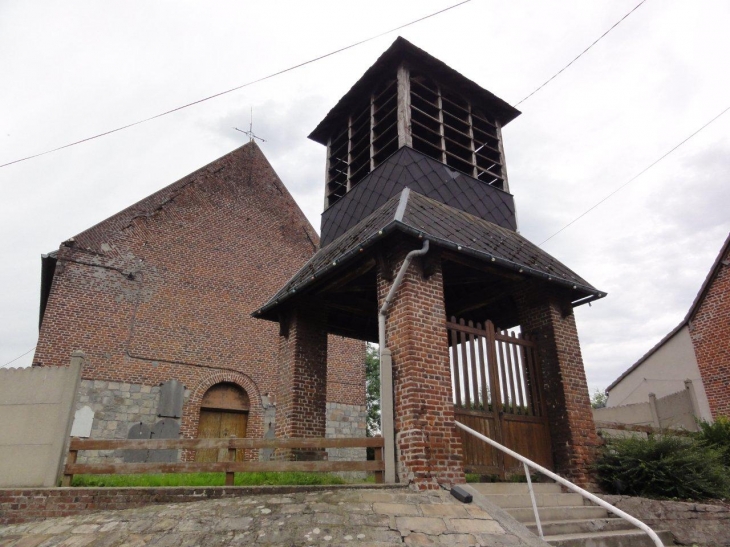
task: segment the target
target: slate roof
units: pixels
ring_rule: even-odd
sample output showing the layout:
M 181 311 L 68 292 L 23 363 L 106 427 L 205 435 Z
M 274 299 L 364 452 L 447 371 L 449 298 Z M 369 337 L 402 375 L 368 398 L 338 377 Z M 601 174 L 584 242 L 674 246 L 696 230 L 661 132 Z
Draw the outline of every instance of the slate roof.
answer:
M 429 74 L 441 83 L 456 90 L 474 103 L 488 107 L 490 112 L 503 126 L 518 116 L 521 112 L 436 58 L 399 36 L 393 43 L 338 102 L 308 137 L 314 141 L 325 145 L 333 130 L 343 118 L 349 115 L 362 99 L 370 93 L 376 84 L 384 78 L 394 78 L 396 67 L 405 62 L 411 66 Z
M 290 280 L 284 287 L 253 315 L 257 317 L 274 318 L 267 314 L 281 303 L 314 283 L 323 275 L 343 266 L 363 251 L 396 230 L 427 239 L 434 245 L 454 250 L 506 268 L 577 290 L 579 298 L 583 296 L 601 297 L 606 296 L 553 257 L 515 232 L 405 188 L 399 195 L 393 197 L 377 210 L 334 241 L 320 249 Z
M 408 147 L 402 147 L 371 172 L 340 199 L 322 213 L 321 246 L 324 247 L 383 205 L 387 200 L 398 194 L 407 186 L 413 191 L 441 201 L 446 204 L 509 229 L 516 230 L 515 208 L 514 199 L 511 194 L 461 172 L 452 169 L 440 162 Z

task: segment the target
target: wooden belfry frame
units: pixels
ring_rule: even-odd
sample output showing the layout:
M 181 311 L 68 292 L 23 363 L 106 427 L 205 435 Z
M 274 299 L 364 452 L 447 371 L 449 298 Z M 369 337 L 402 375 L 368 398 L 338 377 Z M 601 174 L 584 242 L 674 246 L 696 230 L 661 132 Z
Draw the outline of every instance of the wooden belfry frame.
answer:
M 424 73 L 401 65 L 393 74 L 392 78 L 385 80 L 346 117 L 344 125 L 329 140 L 327 145 L 326 192 L 325 207 L 332 205 L 389 156 L 403 146 L 411 147 L 457 170 L 505 191 L 509 191 L 503 149 L 500 123 L 461 95 L 438 83 Z

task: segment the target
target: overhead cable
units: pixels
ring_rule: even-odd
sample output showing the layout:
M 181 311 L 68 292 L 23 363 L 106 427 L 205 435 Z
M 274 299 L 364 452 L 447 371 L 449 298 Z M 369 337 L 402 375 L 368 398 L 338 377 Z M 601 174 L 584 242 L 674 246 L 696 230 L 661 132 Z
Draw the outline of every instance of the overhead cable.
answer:
M 23 357 L 32 351 L 36 349 L 35 345 L 34 347 L 24 353 L 1 366 L 0 365 L 0 369 L 4 368 Z
M 578 55 L 565 66 L 528 95 L 514 105 L 517 106 L 531 97 L 547 85 L 569 67 L 607 35 L 637 9 L 647 1 L 643 0 L 626 14 Z
M 595 209 L 600 205 L 641 176 L 672 153 L 679 148 L 730 110 L 730 105 L 702 126 L 649 165 L 625 183 L 618 187 L 588 209 L 539 244 L 541 246 Z
M 436 16 L 470 2 L 472 0 L 463 0 L 463 1 L 386 31 L 352 44 L 290 67 L 257 79 L 232 88 L 177 107 L 149 117 L 73 142 L 32 155 L 14 160 L 4 164 L 0 164 L 0 168 L 15 164 L 45 155 L 124 130 L 162 117 L 184 109 L 261 82 L 294 70 L 358 46 Z

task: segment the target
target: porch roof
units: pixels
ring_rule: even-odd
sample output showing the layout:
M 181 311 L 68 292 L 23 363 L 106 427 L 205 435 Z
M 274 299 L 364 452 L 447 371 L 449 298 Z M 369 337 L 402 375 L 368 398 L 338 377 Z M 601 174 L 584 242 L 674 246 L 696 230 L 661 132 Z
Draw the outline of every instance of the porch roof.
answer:
M 315 253 L 312 257 L 280 290 L 252 315 L 256 317 L 273 320 L 278 319 L 275 310 L 282 303 L 305 290 L 326 275 L 333 274 L 390 233 L 398 231 L 423 239 L 427 239 L 435 246 L 456 251 L 489 263 L 561 286 L 573 289 L 577 293 L 573 304 L 604 297 L 605 293 L 601 292 L 556 259 L 517 233 L 429 198 L 406 188 L 338 238 Z

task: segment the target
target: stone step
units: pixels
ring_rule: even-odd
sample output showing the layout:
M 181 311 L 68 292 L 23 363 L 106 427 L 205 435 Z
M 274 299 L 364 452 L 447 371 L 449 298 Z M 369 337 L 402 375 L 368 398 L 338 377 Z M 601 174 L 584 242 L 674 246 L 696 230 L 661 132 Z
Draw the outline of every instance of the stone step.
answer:
M 568 534 L 615 531 L 622 530 L 636 530 L 635 526 L 625 520 L 615 517 L 610 517 L 606 518 L 586 519 L 571 519 L 556 521 L 541 521 L 543 533 L 550 536 Z M 537 534 L 537 527 L 535 522 L 526 522 L 525 525 L 531 532 Z
M 580 505 L 581 506 L 572 506 L 544 507 L 539 510 L 540 519 L 546 521 L 561 521 L 574 519 L 583 520 L 598 518 L 608 518 L 608 512 L 601 507 Z M 534 513 L 532 507 L 523 507 L 519 508 L 507 508 L 506 511 L 518 521 L 524 523 L 535 522 Z
M 538 507 L 578 506 L 581 505 L 592 505 L 579 494 L 575 493 L 535 493 L 535 500 Z M 519 494 L 510 494 L 490 495 L 488 499 L 500 507 L 507 509 L 512 508 L 532 507 L 532 501 L 529 493 L 523 493 Z
M 590 533 L 563 534 L 543 537 L 546 542 L 556 547 L 654 547 L 654 543 L 646 533 L 635 528 L 632 530 L 622 530 Z M 667 531 L 657 531 L 657 534 L 665 546 L 674 546 L 674 539 L 671 533 Z
M 527 483 L 506 483 L 472 483 L 469 485 L 482 494 L 487 496 L 513 494 L 523 494 L 529 492 Z M 533 488 L 536 493 L 562 493 L 562 487 L 557 483 L 533 483 Z

